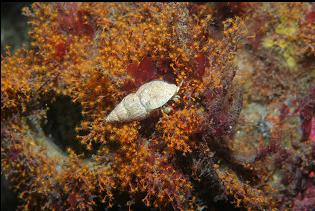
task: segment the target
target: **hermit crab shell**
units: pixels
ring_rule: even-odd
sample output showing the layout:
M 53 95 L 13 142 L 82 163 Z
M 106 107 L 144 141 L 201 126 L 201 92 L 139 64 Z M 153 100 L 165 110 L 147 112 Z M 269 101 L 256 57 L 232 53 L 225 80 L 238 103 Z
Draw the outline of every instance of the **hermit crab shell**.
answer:
M 153 110 L 163 106 L 165 104 L 179 91 L 179 87 L 174 84 L 171 84 L 164 81 L 159 80 L 155 80 L 142 85 L 139 89 L 138 89 L 136 93 L 132 93 L 126 96 L 114 109 L 106 118 L 106 122 L 124 122 L 143 119 L 150 115 Z

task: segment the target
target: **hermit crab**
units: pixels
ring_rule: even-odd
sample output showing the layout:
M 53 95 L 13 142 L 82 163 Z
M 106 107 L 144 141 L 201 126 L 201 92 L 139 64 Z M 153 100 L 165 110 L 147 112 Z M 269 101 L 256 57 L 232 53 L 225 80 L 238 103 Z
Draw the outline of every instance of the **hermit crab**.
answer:
M 125 122 L 144 119 L 150 115 L 152 111 L 163 106 L 165 104 L 176 95 L 180 87 L 173 84 L 168 83 L 164 81 L 159 80 L 155 80 L 144 84 L 134 93 L 132 93 L 123 98 L 123 99 L 113 110 L 106 118 L 106 122 Z

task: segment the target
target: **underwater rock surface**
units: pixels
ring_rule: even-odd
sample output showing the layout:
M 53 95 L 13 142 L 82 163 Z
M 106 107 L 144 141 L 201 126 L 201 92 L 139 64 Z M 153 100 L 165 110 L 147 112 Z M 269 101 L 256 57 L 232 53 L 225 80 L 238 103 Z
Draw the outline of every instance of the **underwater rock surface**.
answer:
M 315 143 L 314 139 L 315 117 L 315 8 L 314 3 L 89 3 L 35 3 L 21 10 L 29 25 L 27 45 L 3 48 L 1 63 L 1 192 L 6 193 L 9 188 L 13 196 L 1 197 L 1 207 L 8 209 L 39 210 L 221 210 L 312 210 L 315 206 Z M 107 122 L 106 117 L 124 97 L 155 80 L 161 80 L 181 88 L 171 100 L 160 91 L 160 96 L 168 99 L 143 118 L 125 122 Z M 7 23 L 0 33 L 11 28 Z M 4 38 L 4 45 L 12 44 Z

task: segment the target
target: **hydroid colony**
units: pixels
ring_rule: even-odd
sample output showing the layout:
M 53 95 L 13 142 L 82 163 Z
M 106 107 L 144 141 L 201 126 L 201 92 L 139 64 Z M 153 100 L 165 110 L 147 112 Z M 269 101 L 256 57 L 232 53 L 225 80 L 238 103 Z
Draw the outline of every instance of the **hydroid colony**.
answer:
M 20 209 L 77 210 L 92 210 L 108 208 L 136 209 L 140 207 L 181 210 L 194 210 L 206 207 L 220 209 L 220 205 L 257 210 L 279 208 L 310 209 L 314 204 L 314 92 L 310 85 L 314 82 L 314 5 L 307 3 L 262 4 L 258 3 L 223 4 L 169 3 L 34 3 L 31 8 L 26 8 L 22 11 L 29 17 L 31 43 L 29 47 L 21 48 L 11 55 L 9 49 L 1 60 L 1 153 L 2 174 L 6 175 L 21 200 Z M 176 87 L 169 96 L 164 91 L 158 92 L 163 102 L 143 114 L 140 118 L 128 118 L 124 121 L 105 121 L 107 117 L 124 98 L 154 82 L 161 81 Z M 70 116 L 80 113 L 81 117 L 77 123 L 75 139 L 67 139 L 63 133 L 62 138 L 70 143 L 63 152 L 56 143 L 56 137 L 48 136 L 59 127 L 46 132 L 42 129 L 52 121 L 49 114 L 62 97 L 70 100 Z M 70 119 L 60 116 L 58 126 L 69 123 Z M 84 144 L 84 151 L 76 149 L 74 142 Z

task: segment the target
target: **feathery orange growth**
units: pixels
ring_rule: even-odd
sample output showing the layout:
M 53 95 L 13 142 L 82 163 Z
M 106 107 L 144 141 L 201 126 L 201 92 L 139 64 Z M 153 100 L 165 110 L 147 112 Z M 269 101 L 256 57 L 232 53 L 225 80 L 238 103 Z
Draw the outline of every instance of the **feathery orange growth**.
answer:
M 248 184 L 241 182 L 240 180 L 235 173 L 231 172 L 228 170 L 219 170 L 217 166 L 217 171 L 219 176 L 223 183 L 226 188 L 226 194 L 233 197 L 236 207 L 244 206 L 243 203 L 250 210 L 263 209 L 267 207 L 271 208 L 275 206 L 274 200 L 269 196 L 264 195 L 263 191 L 259 189 L 253 187 Z M 264 187 L 265 190 L 269 187 Z
M 121 202 L 129 205 L 141 201 L 147 206 L 161 207 L 166 208 L 171 206 L 176 210 L 186 210 L 192 208 L 196 202 L 193 192 L 193 184 L 189 176 L 174 162 L 175 150 L 188 154 L 199 148 L 202 141 L 197 135 L 202 129 L 202 117 L 205 111 L 203 103 L 203 93 L 207 87 L 217 88 L 224 85 L 224 76 L 234 70 L 233 59 L 235 55 L 238 41 L 242 34 L 241 18 L 226 19 L 221 37 L 213 37 L 211 25 L 212 20 L 211 11 L 207 4 L 199 5 L 197 9 L 189 3 L 33 3 L 32 10 L 24 8 L 24 14 L 28 16 L 31 28 L 29 34 L 31 41 L 29 48 L 16 51 L 14 55 L 7 55 L 1 62 L 1 110 L 4 114 L 1 118 L 3 136 L 1 161 L 3 166 L 2 172 L 10 178 L 23 199 L 25 209 L 42 207 L 53 210 L 68 209 L 93 209 L 99 201 L 103 206 L 110 207 L 120 199 L 119 193 L 126 193 L 130 198 Z M 105 117 L 130 90 L 125 87 L 136 87 L 153 78 L 168 80 L 178 85 L 182 83 L 179 102 L 166 104 L 174 109 L 170 115 L 163 115 L 158 111 L 147 119 L 150 124 L 138 121 L 121 124 L 110 124 L 105 122 Z M 28 128 L 30 115 L 39 122 L 47 118 L 38 114 L 47 112 L 46 104 L 54 102 L 57 97 L 62 95 L 70 97 L 73 102 L 80 104 L 83 118 L 76 130 L 77 139 L 95 154 L 88 159 L 77 155 L 71 150 L 59 152 L 48 137 L 39 137 L 34 128 Z M 32 130 L 34 134 L 30 139 L 23 135 Z M 8 124 L 15 118 L 14 124 Z
M 175 150 L 179 150 L 185 154 L 187 153 L 191 153 L 193 148 L 195 148 L 196 142 L 192 136 L 200 131 L 200 125 L 202 120 L 200 114 L 194 109 L 184 109 L 176 111 L 173 115 L 167 116 L 169 115 L 164 115 L 159 125 L 158 123 L 157 131 L 162 134 L 161 136 L 162 140 L 166 143 L 168 147 L 169 153 L 174 153 Z

